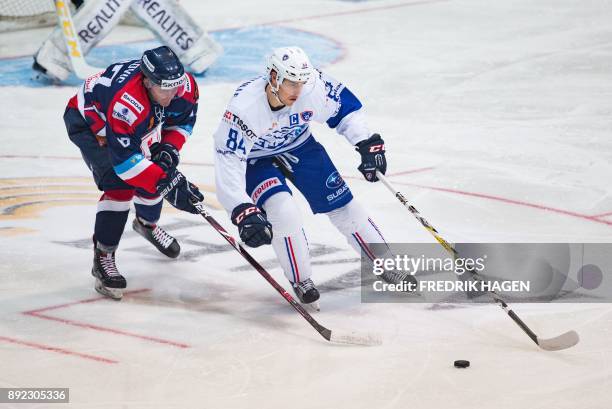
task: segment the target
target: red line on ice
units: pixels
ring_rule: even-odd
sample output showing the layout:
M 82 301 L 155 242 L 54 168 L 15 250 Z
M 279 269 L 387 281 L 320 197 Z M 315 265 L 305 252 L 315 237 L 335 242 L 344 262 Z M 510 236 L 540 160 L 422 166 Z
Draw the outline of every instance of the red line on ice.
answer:
M 387 173 L 386 176 L 390 177 L 402 175 L 411 174 L 416 173 L 423 172 L 435 169 L 435 167 L 423 167 L 425 168 L 420 168 L 399 172 L 391 173 Z
M 467 196 L 475 197 L 497 201 L 510 204 L 538 209 L 574 217 L 612 226 L 612 222 L 600 219 L 594 216 L 591 216 L 575 212 L 534 203 L 485 194 L 472 192 L 469 192 L 456 189 L 436 187 L 404 182 L 395 182 L 396 184 L 417 187 L 431 190 L 457 194 Z
M 48 159 L 71 160 L 84 160 L 79 156 L 66 156 L 44 155 L 0 155 L 0 159 Z M 180 162 L 186 165 L 195 166 L 213 167 L 214 165 L 213 163 L 203 162 L 192 162 L 186 161 L 184 162 Z
M 16 339 L 2 336 L 0 336 L 0 340 L 19 345 L 27 346 L 33 348 L 53 352 L 74 356 L 80 357 L 82 358 L 110 364 L 114 364 L 118 363 L 118 361 L 98 356 L 80 353 L 62 348 L 26 341 Z
M 481 198 L 519 206 L 528 207 L 574 217 L 586 220 L 593 222 L 612 226 L 612 221 L 601 219 L 603 217 L 612 216 L 612 212 L 605 213 L 597 215 L 588 215 L 544 205 L 513 199 L 481 193 L 471 192 L 455 189 L 431 186 L 406 182 L 394 181 L 395 184 L 416 187 L 430 190 L 439 191 L 461 195 Z M 420 172 L 435 169 L 434 167 L 426 167 L 394 173 L 388 173 L 387 176 L 390 177 Z M 343 178 L 348 179 L 363 180 L 363 177 L 349 176 L 343 176 Z
M 131 337 L 161 344 L 182 348 L 190 348 L 190 346 L 186 344 L 170 340 L 144 335 L 129 332 L 112 328 L 87 323 L 53 316 L 41 313 L 45 311 L 55 310 L 63 308 L 67 308 L 74 305 L 90 303 L 106 299 L 105 297 L 97 297 L 94 298 L 41 308 L 39 309 L 21 312 L 22 314 L 38 318 L 62 323 L 68 325 L 104 332 Z M 141 290 L 136 290 L 124 292 L 124 295 L 140 293 L 150 291 L 150 289 L 139 289 Z
M 51 306 L 46 307 L 34 310 L 26 311 L 21 313 L 29 315 L 36 314 L 46 311 L 63 308 L 69 307 L 75 305 L 89 303 L 99 301 L 107 298 L 103 296 L 99 296 L 93 298 L 82 300 L 72 302 L 68 303 Z M 122 294 L 126 295 L 130 295 L 150 291 L 150 289 L 141 289 L 137 290 L 126 291 Z

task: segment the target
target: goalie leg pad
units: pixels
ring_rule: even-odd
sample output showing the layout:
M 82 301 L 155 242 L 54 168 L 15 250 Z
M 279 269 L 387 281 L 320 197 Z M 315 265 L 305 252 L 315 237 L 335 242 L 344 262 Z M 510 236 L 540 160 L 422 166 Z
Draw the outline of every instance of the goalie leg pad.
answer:
M 98 43 L 118 24 L 121 17 L 129 8 L 132 0 L 112 0 L 110 1 L 89 1 L 84 3 L 75 14 L 73 19 L 74 25 L 84 55 Z M 37 52 L 34 58 L 36 63 L 45 70 L 46 74 L 63 81 L 68 78 L 72 69 L 70 60 L 68 56 L 61 28 L 58 25 Z
M 192 72 L 199 74 L 205 71 L 222 54 L 223 48 L 216 42 L 203 30 L 197 24 L 175 0 L 157 0 L 153 2 L 149 0 L 137 0 L 132 5 L 132 10 L 156 35 L 163 43 L 172 49 L 184 65 L 188 66 Z

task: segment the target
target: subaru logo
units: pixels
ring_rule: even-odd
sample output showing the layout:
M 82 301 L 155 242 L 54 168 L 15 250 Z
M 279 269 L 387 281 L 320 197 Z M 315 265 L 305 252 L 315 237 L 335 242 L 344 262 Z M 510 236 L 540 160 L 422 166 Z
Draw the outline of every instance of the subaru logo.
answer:
M 282 58 L 282 61 L 284 61 L 288 60 L 289 56 L 286 54 L 284 54 Z
M 335 171 L 329 175 L 326 181 L 326 186 L 331 189 L 336 189 L 343 185 L 344 181 L 340 175 L 338 171 Z

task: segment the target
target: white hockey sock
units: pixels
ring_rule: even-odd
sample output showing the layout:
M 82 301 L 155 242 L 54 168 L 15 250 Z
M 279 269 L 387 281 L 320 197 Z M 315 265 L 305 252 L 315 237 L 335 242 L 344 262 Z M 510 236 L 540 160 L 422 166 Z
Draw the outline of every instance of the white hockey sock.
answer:
M 378 250 L 371 247 L 367 244 L 380 243 L 387 243 L 378 228 L 360 204 L 353 199 L 346 205 L 327 214 L 331 221 L 342 234 L 346 237 L 347 241 L 360 255 L 362 251 L 371 260 L 378 257 L 385 257 L 389 252 L 388 246 L 377 246 Z
M 267 214 L 267 218 L 272 225 L 273 231 L 273 236 L 272 245 L 283 270 L 290 283 L 299 282 L 311 277 L 312 272 L 311 269 L 308 244 L 304 233 L 301 215 L 291 195 L 287 192 L 280 192 L 271 196 L 263 205 L 263 207 Z

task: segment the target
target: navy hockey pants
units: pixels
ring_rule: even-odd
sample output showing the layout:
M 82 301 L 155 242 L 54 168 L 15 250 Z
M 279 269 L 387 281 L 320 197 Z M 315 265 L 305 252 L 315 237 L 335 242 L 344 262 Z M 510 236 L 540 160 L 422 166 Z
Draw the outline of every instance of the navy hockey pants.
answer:
M 82 157 L 92 173 L 95 182 L 99 190 L 103 192 L 98 203 L 94 232 L 94 238 L 101 243 L 109 247 L 116 247 L 120 241 L 129 213 L 130 205 L 133 199 L 136 210 L 136 215 L 150 223 L 156 223 L 159 219 L 163 203 L 162 198 L 130 185 L 126 183 L 116 175 L 112 165 L 108 148 L 101 145 L 78 110 L 71 108 L 67 108 L 64 114 L 64 121 L 70 140 L 80 149 Z

